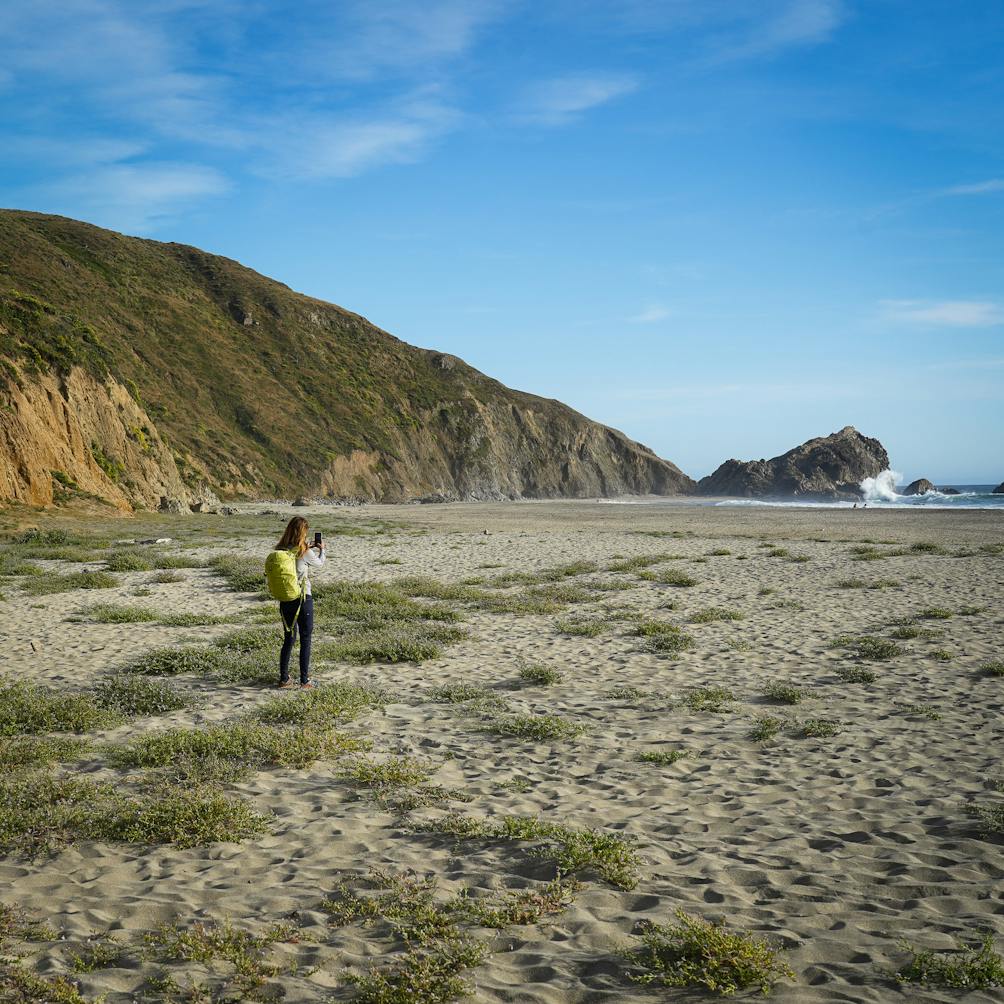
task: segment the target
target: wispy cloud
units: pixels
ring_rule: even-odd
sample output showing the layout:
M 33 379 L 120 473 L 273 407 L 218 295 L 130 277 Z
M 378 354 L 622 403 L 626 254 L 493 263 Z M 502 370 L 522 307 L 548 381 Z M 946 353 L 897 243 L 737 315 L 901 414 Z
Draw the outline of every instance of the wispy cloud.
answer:
M 343 178 L 353 176 L 382 165 L 414 162 L 425 154 L 431 143 L 456 126 L 460 114 L 446 104 L 435 107 L 426 107 L 421 112 L 405 111 L 364 119 L 308 121 L 287 129 L 283 151 L 271 173 L 278 171 L 284 174 L 306 178 Z
M 638 313 L 628 318 L 629 322 L 635 324 L 652 324 L 665 320 L 671 316 L 671 310 L 660 304 L 650 304 Z
M 297 18 L 311 34 L 311 42 L 301 47 L 304 55 L 314 68 L 329 76 L 368 81 L 378 75 L 412 73 L 464 55 L 474 44 L 483 30 L 512 6 L 504 0 L 426 0 L 422 4 L 410 0 L 349 0 L 340 4 L 343 16 L 336 22 L 325 4 L 318 8 L 320 16 Z
M 114 228 L 141 234 L 151 232 L 159 224 L 204 198 L 224 194 L 230 187 L 226 178 L 219 172 L 205 165 L 150 161 L 138 163 L 119 163 L 91 166 L 71 178 L 38 187 L 33 194 L 44 207 L 56 212 L 70 213 L 69 207 L 84 207 L 98 213 L 102 223 Z
M 612 101 L 637 89 L 639 85 L 638 79 L 632 75 L 601 73 L 578 73 L 539 82 L 526 90 L 515 116 L 517 120 L 542 125 L 556 126 L 572 122 L 588 110 Z
M 882 320 L 894 323 L 936 327 L 990 327 L 1004 324 L 1004 306 L 992 301 L 970 300 L 883 300 L 879 305 L 879 312 Z
M 1004 191 L 1004 178 L 996 178 L 976 183 L 956 185 L 942 190 L 941 194 L 947 196 L 966 196 L 990 194 Z
M 786 0 L 780 5 L 767 3 L 757 5 L 760 9 L 762 20 L 753 21 L 747 38 L 730 51 L 727 46 L 723 51 L 723 55 L 729 55 L 733 58 L 765 55 L 796 46 L 819 43 L 828 39 L 845 18 L 845 12 L 842 0 Z
M 613 29 L 639 36 L 687 32 L 693 36 L 695 54 L 700 61 L 712 63 L 770 57 L 785 50 L 828 41 L 848 17 L 845 0 L 758 0 L 754 3 L 743 3 L 736 0 L 621 0 L 616 4 L 584 12 L 580 3 L 574 4 L 570 1 L 560 7 L 565 15 L 607 24 Z

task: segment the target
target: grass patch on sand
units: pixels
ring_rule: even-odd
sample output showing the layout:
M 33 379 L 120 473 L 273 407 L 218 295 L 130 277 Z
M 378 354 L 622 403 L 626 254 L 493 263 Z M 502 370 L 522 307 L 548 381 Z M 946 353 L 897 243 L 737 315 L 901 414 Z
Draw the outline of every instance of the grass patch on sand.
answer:
M 304 768 L 321 759 L 331 759 L 365 748 L 365 743 L 325 728 L 302 724 L 293 727 L 283 727 L 245 720 L 196 729 L 179 728 L 143 736 L 128 744 L 110 747 L 107 752 L 114 763 L 129 767 L 157 768 L 179 781 L 199 783 L 235 780 L 257 770 L 275 767 Z
M 592 597 L 586 588 L 561 581 L 567 577 L 596 569 L 592 562 L 583 562 L 535 573 L 508 573 L 491 581 L 492 590 L 461 583 L 442 583 L 426 577 L 408 577 L 394 581 L 393 587 L 403 595 L 458 602 L 475 609 L 491 613 L 510 614 L 546 614 L 558 612 L 569 603 L 581 602 Z M 535 586 L 516 593 L 498 591 L 515 584 Z
M 669 766 L 679 761 L 692 755 L 692 751 L 685 749 L 674 749 L 672 750 L 655 750 L 643 751 L 635 755 L 634 759 L 639 762 L 651 764 L 659 766 Z
M 574 899 L 581 886 L 577 880 L 561 876 L 539 886 L 515 890 L 509 890 L 502 894 L 476 899 L 467 899 L 465 906 L 471 918 L 480 926 L 501 931 L 511 926 L 522 926 L 537 923 L 546 916 L 561 913 Z
M 732 690 L 718 686 L 709 686 L 694 689 L 685 696 L 684 703 L 691 711 L 718 713 L 729 711 L 737 698 Z
M 75 951 L 71 953 L 72 970 L 77 973 L 88 973 L 116 966 L 122 959 L 125 953 L 124 947 L 112 937 L 105 935 L 88 938 L 78 953 Z
M 156 623 L 166 626 L 202 626 L 234 623 L 236 618 L 194 613 L 162 614 L 147 607 L 116 604 L 97 604 L 84 612 L 92 622 L 109 624 L 128 623 Z
M 279 975 L 283 968 L 270 959 L 272 945 L 284 942 L 299 942 L 299 929 L 292 923 L 278 923 L 257 935 L 235 927 L 227 920 L 221 923 L 197 922 L 187 928 L 165 925 L 145 939 L 148 952 L 160 962 L 195 962 L 208 966 L 214 977 L 222 982 L 219 996 L 213 995 L 205 985 L 194 987 L 187 999 L 194 1002 L 233 1000 L 274 1000 L 277 995 L 264 992 L 267 981 Z M 232 974 L 222 968 L 221 962 L 234 968 Z
M 840 722 L 819 718 L 811 718 L 801 722 L 799 729 L 799 735 L 803 738 L 826 738 L 836 736 L 840 731 Z
M 429 691 L 430 699 L 437 703 L 459 704 L 474 700 L 478 700 L 496 697 L 496 692 L 491 688 L 485 685 L 460 682 L 462 683 L 450 684 L 434 688 Z
M 637 687 L 628 685 L 620 685 L 607 692 L 605 696 L 613 700 L 621 700 L 635 702 L 650 698 L 654 695 L 652 691 Z
M 779 949 L 766 940 L 749 933 L 729 931 L 726 927 L 686 913 L 681 909 L 676 912 L 676 923 L 666 924 L 648 923 L 639 937 L 640 945 L 622 954 L 629 967 L 628 979 L 641 985 L 680 988 L 695 987 L 720 996 L 730 996 L 742 990 L 758 990 L 766 997 L 781 979 L 795 980 L 795 974 L 783 960 Z
M 946 620 L 952 618 L 955 612 L 951 609 L 940 607 L 929 607 L 921 610 L 916 614 L 917 619 L 934 620 Z
M 941 987 L 965 990 L 985 990 L 1004 986 L 1004 959 L 994 950 L 992 933 L 982 933 L 974 944 L 967 945 L 960 940 L 955 952 L 933 951 L 918 948 L 908 943 L 902 943 L 901 947 L 911 955 L 910 961 L 894 975 L 900 984 L 917 984 L 927 987 Z
M 567 618 L 555 620 L 555 627 L 559 633 L 571 637 L 596 637 L 606 631 L 606 623 L 598 619 L 585 619 Z
M 120 720 L 117 714 L 102 706 L 89 694 L 65 694 L 27 682 L 18 681 L 0 685 L 0 736 L 8 736 L 54 732 L 84 732 L 113 725 Z
M 586 560 L 580 560 L 530 572 L 516 571 L 502 574 L 492 579 L 491 584 L 496 587 L 506 587 L 514 585 L 538 585 L 559 582 L 565 579 L 599 571 L 598 566 L 595 562 Z
M 139 550 L 121 550 L 110 553 L 105 560 L 106 570 L 113 572 L 150 571 L 154 569 L 155 565 L 151 554 Z
M 898 706 L 898 710 L 905 715 L 912 715 L 921 716 L 930 720 L 936 721 L 942 718 L 941 714 L 937 710 L 935 706 L 930 704 L 904 704 Z
M 707 607 L 693 614 L 689 619 L 691 623 L 710 623 L 720 621 L 736 621 L 743 620 L 745 616 L 741 611 L 723 607 Z
M 543 842 L 531 852 L 534 856 L 553 862 L 560 876 L 593 872 L 612 885 L 622 889 L 634 889 L 637 884 L 637 870 L 640 860 L 631 839 L 593 829 L 578 829 L 528 816 L 502 816 L 480 818 L 451 814 L 434 821 L 416 825 L 416 831 L 437 833 L 454 837 L 458 840 L 485 839 Z
M 484 726 L 484 731 L 503 737 L 545 742 L 575 738 L 585 732 L 585 726 L 556 715 L 525 713 L 503 714 L 489 719 Z
M 1000 803 L 984 805 L 972 802 L 966 805 L 966 813 L 979 822 L 984 836 L 1004 833 L 1004 803 Z
M 776 681 L 767 684 L 761 691 L 764 696 L 773 701 L 789 705 L 796 705 L 809 696 L 809 690 Z
M 554 668 L 542 663 L 526 663 L 519 668 L 519 677 L 523 682 L 535 685 L 551 685 L 561 682 L 562 674 Z
M 355 664 L 421 662 L 439 657 L 443 652 L 443 646 L 469 637 L 464 629 L 445 625 L 421 624 L 407 621 L 397 624 L 389 623 L 376 630 L 369 631 L 332 641 L 323 641 L 314 646 L 318 659 L 322 660 Z
M 839 667 L 835 670 L 836 674 L 843 682 L 852 683 L 874 683 L 877 677 L 874 671 L 863 666 L 852 666 L 848 667 Z
M 929 640 L 933 640 L 942 637 L 944 633 L 944 630 L 933 628 L 923 628 L 916 625 L 908 624 L 902 624 L 897 627 L 890 633 L 892 638 L 899 640 L 910 640 L 914 639 Z
M 104 784 L 85 779 L 59 777 L 41 772 L 33 772 L 23 777 L 0 779 L 0 849 L 27 854 L 50 852 L 76 840 L 175 845 L 189 847 L 224 841 L 238 841 L 262 834 L 269 828 L 267 819 L 253 811 L 245 802 L 188 786 L 181 789 L 163 785 L 150 794 L 127 795 L 120 785 Z
M 0 957 L 0 1000 L 14 1004 L 102 1004 L 103 998 L 95 1002 L 90 1001 L 81 994 L 78 986 L 67 975 L 43 976 L 28 969 L 16 958 Z
M 428 781 L 431 771 L 429 763 L 408 757 L 389 757 L 381 761 L 377 761 L 363 757 L 358 757 L 353 759 L 341 773 L 343 778 L 361 786 L 385 790 L 421 785 Z
M 293 692 L 275 696 L 261 704 L 249 714 L 258 721 L 270 725 L 302 725 L 321 726 L 335 722 L 345 722 L 350 721 L 369 711 L 381 708 L 388 703 L 388 696 L 378 689 L 342 682 L 320 685 L 313 690 Z
M 314 598 L 320 601 L 315 610 L 315 617 L 320 625 L 341 629 L 351 626 L 356 629 L 374 629 L 390 623 L 435 621 L 444 622 L 456 622 L 462 619 L 460 613 L 444 603 L 429 604 L 417 602 L 414 597 L 419 596 L 435 599 L 456 599 L 456 596 L 444 595 L 440 584 L 430 579 L 403 579 L 392 584 L 347 581 L 321 582 L 314 586 Z M 448 594 L 453 588 L 466 589 L 470 587 L 442 587 Z
M 107 624 L 153 622 L 159 620 L 156 612 L 148 608 L 116 604 L 99 604 L 89 608 L 86 612 L 87 617 L 94 622 Z
M 111 573 L 100 571 L 80 572 L 61 575 L 41 576 L 30 578 L 22 583 L 22 588 L 27 595 L 36 596 L 86 589 L 102 589 L 113 588 L 119 585 L 119 580 Z
M 884 661 L 894 658 L 903 654 L 903 649 L 892 640 L 870 636 L 849 636 L 845 635 L 837 638 L 831 643 L 831 647 L 843 648 L 853 657 L 861 660 L 874 661 Z
M 947 553 L 944 547 L 934 542 L 915 542 L 909 546 L 908 550 L 913 553 L 918 554 L 928 554 L 943 555 Z
M 358 922 L 368 925 L 379 924 L 390 932 L 398 948 L 388 965 L 371 967 L 365 975 L 348 971 L 345 978 L 356 987 L 355 1000 L 365 1004 L 414 1004 L 427 1001 L 431 1004 L 443 1004 L 470 995 L 471 989 L 461 977 L 463 972 L 482 963 L 489 955 L 488 943 L 472 937 L 459 924 L 474 919 L 472 902 L 461 895 L 444 900 L 438 897 L 433 880 L 371 872 L 369 884 L 383 891 L 378 895 L 363 895 L 350 889 L 346 882 L 340 883 L 333 895 L 320 904 L 320 909 L 328 914 L 333 924 L 342 925 Z
M 150 581 L 160 584 L 164 584 L 179 583 L 187 581 L 187 577 L 180 572 L 171 570 L 163 570 L 155 573 L 152 577 Z
M 640 620 L 635 625 L 632 634 L 646 639 L 645 649 L 657 654 L 673 657 L 693 647 L 694 641 L 692 637 L 682 632 L 679 627 L 664 621 L 648 620 Z
M 775 738 L 786 724 L 785 720 L 774 716 L 759 716 L 755 721 L 748 735 L 749 739 L 758 742 L 764 742 Z
M 80 758 L 89 748 L 88 743 L 80 739 L 64 737 L 18 736 L 0 738 L 0 769 L 48 767 L 55 763 L 69 761 Z
M 640 555 L 615 561 L 607 565 L 606 571 L 615 573 L 637 571 L 671 560 L 675 557 L 664 553 Z
M 980 669 L 981 673 L 985 676 L 991 677 L 1004 678 L 1004 660 L 991 660 L 981 664 Z
M 186 674 L 196 674 L 203 675 L 220 669 L 225 661 L 223 652 L 210 648 L 188 646 L 186 647 L 165 647 L 151 650 L 145 653 L 134 662 L 125 668 L 124 673 L 149 676 L 170 676 Z
M 210 566 L 216 574 L 223 578 L 229 588 L 237 592 L 265 593 L 264 562 L 258 558 L 225 554 L 214 557 L 210 562 Z
M 671 568 L 658 571 L 644 571 L 639 574 L 639 578 L 661 585 L 683 588 L 691 587 L 698 584 L 699 580 L 676 568 Z
M 113 676 L 101 681 L 93 690 L 94 701 L 102 708 L 128 717 L 163 714 L 182 709 L 192 704 L 190 698 L 164 682 L 137 676 Z

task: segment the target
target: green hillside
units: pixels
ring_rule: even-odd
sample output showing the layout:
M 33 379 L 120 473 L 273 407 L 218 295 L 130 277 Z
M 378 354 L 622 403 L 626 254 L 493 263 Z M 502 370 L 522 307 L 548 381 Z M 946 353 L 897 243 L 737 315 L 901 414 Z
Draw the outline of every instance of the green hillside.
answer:
M 206 484 L 229 495 L 289 495 L 300 491 L 392 500 L 436 490 L 452 497 L 544 496 L 689 491 L 693 482 L 648 450 L 554 402 L 513 391 L 451 357 L 409 346 L 347 310 L 300 294 L 233 261 L 186 246 L 131 238 L 70 219 L 16 211 L 0 211 L 0 356 L 8 389 L 46 374 L 67 375 L 75 367 L 122 384 L 142 408 L 173 455 L 186 485 Z

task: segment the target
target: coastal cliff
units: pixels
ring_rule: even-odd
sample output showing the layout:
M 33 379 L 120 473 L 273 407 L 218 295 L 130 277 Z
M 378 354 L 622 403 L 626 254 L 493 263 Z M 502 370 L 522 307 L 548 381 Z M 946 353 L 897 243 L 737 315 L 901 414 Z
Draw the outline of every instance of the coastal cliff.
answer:
M 90 495 L 122 510 L 155 506 L 163 497 L 185 504 L 217 495 L 245 499 L 303 494 L 364 501 L 535 498 L 692 493 L 696 483 L 647 448 L 559 403 L 507 388 L 456 357 L 408 345 L 344 308 L 302 295 L 237 263 L 190 247 L 132 238 L 69 219 L 19 211 L 0 211 L 0 498 L 44 505 Z
M 861 496 L 859 485 L 866 477 L 874 477 L 889 467 L 890 461 L 886 450 L 878 440 L 864 436 L 850 425 L 831 435 L 810 440 L 780 456 L 768 460 L 744 461 L 730 459 L 698 483 L 698 494 L 760 498 L 767 497 L 817 499 L 855 499 Z

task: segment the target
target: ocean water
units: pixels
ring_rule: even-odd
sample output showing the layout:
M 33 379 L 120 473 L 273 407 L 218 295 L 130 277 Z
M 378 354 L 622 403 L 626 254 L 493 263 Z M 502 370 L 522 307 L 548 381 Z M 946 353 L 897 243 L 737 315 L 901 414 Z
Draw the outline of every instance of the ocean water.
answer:
M 950 495 L 937 490 L 914 496 L 907 496 L 900 493 L 906 484 L 901 484 L 902 475 L 892 470 L 885 470 L 876 477 L 865 479 L 861 484 L 863 499 L 857 504 L 877 508 L 914 509 L 918 508 L 937 509 L 1004 509 L 1004 494 L 993 495 L 994 485 L 977 485 L 955 484 L 942 487 L 953 487 L 959 491 L 960 495 Z M 855 503 L 851 501 L 820 502 L 788 500 L 736 499 L 717 502 L 717 506 L 755 506 L 833 508 L 852 508 Z

